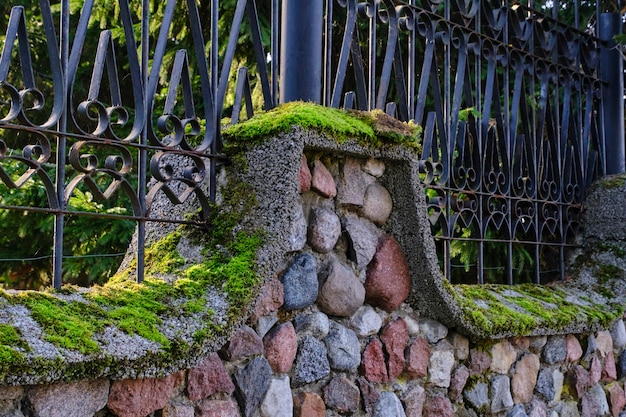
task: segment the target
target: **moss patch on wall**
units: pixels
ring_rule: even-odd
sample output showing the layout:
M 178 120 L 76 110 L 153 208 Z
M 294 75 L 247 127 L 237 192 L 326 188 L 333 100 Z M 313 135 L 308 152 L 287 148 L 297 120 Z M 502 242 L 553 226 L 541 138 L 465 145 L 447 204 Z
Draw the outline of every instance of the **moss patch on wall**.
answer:
M 539 334 L 552 334 L 567 333 L 573 323 L 584 323 L 590 327 L 608 328 L 612 322 L 622 317 L 624 310 L 623 305 L 612 301 L 610 297 L 603 296 L 601 291 L 596 291 L 568 288 L 556 285 L 545 285 L 525 284 L 513 286 L 487 284 L 483 285 L 452 285 L 446 282 L 445 286 L 457 302 L 464 320 L 478 337 L 491 338 L 495 335 L 524 336 Z
M 288 131 L 294 126 L 310 129 L 331 136 L 340 143 L 349 139 L 356 139 L 360 144 L 375 146 L 381 146 L 385 144 L 400 144 L 417 150 L 422 130 L 420 126 L 412 122 L 403 123 L 387 115 L 379 109 L 371 112 L 353 111 L 348 111 L 330 108 L 311 103 L 297 102 L 291 102 L 279 106 L 268 112 L 260 114 L 244 122 L 226 128 L 223 133 L 225 140 L 233 142 L 243 141 L 248 142 L 255 142 L 280 133 Z
M 19 383 L 28 383 L 27 374 L 34 377 L 33 383 L 45 382 L 58 373 L 58 368 L 65 369 L 57 379 L 70 380 L 127 372 L 124 368 L 138 368 L 132 371 L 141 375 L 143 366 L 161 373 L 173 363 L 185 361 L 190 352 L 203 353 L 207 344 L 224 336 L 237 321 L 242 319 L 260 283 L 256 270 L 256 254 L 263 242 L 261 232 L 243 230 L 238 226 L 249 209 L 255 204 L 254 195 L 245 184 L 231 184 L 224 197 L 224 208 L 213 207 L 208 230 L 203 231 L 187 226 L 181 227 L 148 247 L 145 254 L 145 279 L 141 284 L 134 281 L 134 261 L 128 269 L 118 273 L 105 284 L 86 289 L 66 285 L 60 290 L 8 292 L 0 291 L 0 300 L 8 307 L 28 310 L 25 314 L 37 324 L 43 332 L 39 338 L 59 350 L 47 357 L 29 347 L 33 340 L 25 337 L 15 320 L 0 324 L 0 384 L 16 377 Z M 132 353 L 137 358 L 132 365 L 109 351 L 103 335 L 108 328 L 132 337 L 139 337 L 146 341 L 137 348 L 142 354 Z M 187 262 L 178 249 L 184 240 L 202 248 L 204 262 Z M 224 311 L 217 319 L 212 304 L 218 296 Z M 76 359 L 76 354 L 82 355 L 83 360 L 66 363 L 67 354 Z M 174 279 L 173 283 L 165 282 L 164 278 Z M 180 329 L 168 323 L 179 323 Z M 236 200 L 237 207 L 230 205 Z

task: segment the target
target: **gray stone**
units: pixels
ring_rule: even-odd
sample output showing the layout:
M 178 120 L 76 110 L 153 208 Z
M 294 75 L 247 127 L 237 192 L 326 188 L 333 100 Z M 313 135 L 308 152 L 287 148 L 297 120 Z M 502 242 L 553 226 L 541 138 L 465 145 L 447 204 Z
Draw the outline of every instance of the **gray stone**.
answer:
M 615 322 L 611 327 L 610 331 L 613 341 L 613 348 L 617 350 L 623 349 L 626 345 L 626 328 L 622 319 Z
M 109 380 L 101 379 L 97 380 L 87 380 L 71 383 L 60 383 L 48 385 L 37 385 L 32 387 L 27 390 L 27 407 L 30 412 L 26 414 L 33 417 L 91 417 L 98 411 L 105 407 L 108 399 L 110 384 Z
M 0 389 L 0 400 L 15 400 L 21 398 L 24 392 L 24 386 L 2 386 Z
M 380 396 L 377 402 L 372 415 L 374 417 L 406 417 L 404 409 L 401 402 L 395 394 L 391 392 L 385 391 Z
M 510 386 L 510 380 L 508 376 L 504 375 L 496 375 L 491 380 L 491 409 L 493 413 L 505 411 L 513 406 L 514 404 L 511 393 Z
M 445 342 L 445 344 L 437 347 L 437 349 L 433 350 L 430 357 L 428 370 L 430 383 L 438 387 L 447 388 L 450 386 L 452 369 L 455 363 L 454 355 L 452 347 L 449 343 Z
M 258 408 L 265 394 L 270 386 L 272 371 L 268 362 L 264 357 L 258 357 L 251 360 L 245 367 L 234 372 L 233 378 L 237 387 L 236 396 L 244 415 L 248 417 L 252 416 Z
M 607 399 L 606 393 L 605 392 L 600 384 L 595 384 L 589 391 L 588 393 L 590 397 L 595 405 L 598 411 L 598 415 L 605 415 L 609 414 L 609 405 Z
M 260 413 L 262 417 L 293 417 L 293 399 L 288 376 L 272 377 L 269 387 L 261 404 Z
M 392 198 L 389 192 L 385 187 L 375 181 L 367 187 L 363 201 L 363 205 L 359 213 L 365 218 L 380 226 L 384 225 L 389 217 L 393 208 L 393 203 Z
M 320 274 L 321 282 L 317 302 L 318 307 L 327 314 L 342 317 L 350 317 L 362 306 L 365 299 L 365 289 L 363 285 L 351 269 L 345 266 L 336 257 L 331 257 L 331 259 L 326 267 Z
M 463 395 L 464 399 L 471 405 L 471 407 L 479 411 L 485 410 L 489 406 L 490 402 L 489 393 L 489 388 L 486 382 L 479 381 L 464 390 Z
M 459 410 L 458 408 L 454 416 L 455 417 L 478 417 L 477 413 L 474 410 L 470 409 L 460 408 Z
M 328 253 L 333 249 L 341 233 L 341 223 L 338 216 L 331 210 L 324 208 L 315 208 L 310 212 L 308 231 L 308 244 L 316 251 L 322 253 Z
M 14 405 L 12 401 L 6 400 L 0 400 L 0 403 L 7 402 L 11 404 L 6 406 L 10 407 L 9 408 L 5 410 L 4 406 L 0 406 L 0 416 L 3 417 L 25 417 L 21 410 L 17 408 L 16 407 L 15 409 L 16 405 Z
M 302 338 L 299 346 L 293 378 L 293 382 L 295 386 L 299 386 L 313 382 L 325 377 L 330 374 L 330 367 L 325 346 L 318 340 L 310 336 L 306 336 Z
M 353 214 L 348 214 L 342 219 L 342 223 L 348 243 L 347 257 L 356 264 L 358 270 L 364 269 L 370 262 L 376 253 L 376 249 L 381 232 L 371 221 L 357 216 Z
M 566 345 L 566 340 L 564 336 L 550 336 L 547 342 L 543 349 L 542 356 L 543 361 L 548 364 L 551 365 L 559 363 L 565 361 L 567 352 Z
M 385 163 L 377 159 L 371 158 L 362 163 L 361 167 L 363 171 L 377 178 L 381 177 L 385 171 Z
M 376 334 L 379 332 L 383 322 L 381 317 L 371 306 L 365 305 L 358 309 L 356 313 L 352 317 L 349 324 L 351 329 L 360 337 L 365 337 Z
M 434 344 L 443 339 L 447 336 L 448 332 L 448 328 L 442 324 L 437 321 L 430 319 L 424 319 L 419 321 L 419 326 L 421 331 L 426 338 L 430 342 L 428 343 Z
M 529 407 L 528 417 L 547 417 L 548 415 L 548 409 L 545 403 L 535 398 L 530 404 Z
M 262 316 L 258 318 L 256 325 L 256 331 L 260 338 L 263 338 L 272 327 L 277 323 L 278 319 L 274 314 L 269 316 Z
M 169 404 L 162 410 L 162 415 L 168 417 L 195 417 L 195 411 L 193 406 L 185 405 L 179 405 Z
M 517 404 L 507 412 L 506 417 L 528 417 L 523 405 L 519 404 Z
M 312 312 L 314 313 L 303 314 L 299 314 L 295 317 L 294 322 L 295 330 L 299 337 L 306 336 L 310 336 L 320 340 L 326 337 L 329 331 L 329 320 L 327 315 L 321 312 Z
M 587 338 L 587 344 L 584 355 L 584 359 L 586 362 L 590 362 L 597 349 L 596 340 L 594 335 L 593 334 L 589 334 Z
M 302 309 L 311 305 L 315 302 L 318 295 L 319 284 L 318 281 L 315 261 L 312 255 L 305 253 L 297 256 L 289 267 L 284 273 L 281 279 L 284 287 L 284 300 L 283 309 L 288 310 Z
M 547 342 L 547 336 L 534 336 L 536 337 L 532 337 L 530 341 L 529 348 L 533 353 L 540 353 Z
M 568 401 L 566 402 L 560 402 L 554 407 L 554 411 L 558 412 L 558 417 L 581 417 L 579 412 L 577 403 L 573 401 Z
M 355 370 L 361 362 L 360 349 L 360 343 L 355 333 L 351 330 L 331 320 L 330 325 L 330 331 L 324 340 L 327 349 L 330 365 L 333 370 L 346 371 Z
M 555 393 L 553 377 L 552 369 L 548 368 L 544 368 L 540 370 L 538 375 L 536 387 L 536 391 L 542 395 L 550 403 L 555 397 Z
M 288 244 L 287 249 L 290 252 L 296 252 L 301 250 L 305 247 L 307 239 L 307 223 L 301 207 L 293 208 L 293 216 L 289 218 L 286 233 L 287 233 L 286 240 Z
M 469 344 L 469 340 L 467 337 L 456 332 L 451 333 L 447 336 L 450 343 L 451 343 L 454 349 L 455 358 L 460 361 L 466 360 L 469 356 L 469 350 L 470 352 Z
M 624 350 L 619 354 L 617 364 L 617 371 L 618 379 L 621 379 L 626 377 L 626 350 Z
M 355 384 L 345 377 L 334 377 L 324 389 L 324 399 L 327 407 L 336 411 L 341 414 L 355 413 L 359 408 L 359 389 Z

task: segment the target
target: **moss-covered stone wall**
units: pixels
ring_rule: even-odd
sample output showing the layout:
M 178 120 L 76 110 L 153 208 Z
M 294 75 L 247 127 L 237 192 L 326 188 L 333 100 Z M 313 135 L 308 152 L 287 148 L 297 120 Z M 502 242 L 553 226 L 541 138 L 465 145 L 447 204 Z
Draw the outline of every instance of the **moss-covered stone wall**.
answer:
M 623 314 L 626 237 L 619 228 L 598 226 L 609 214 L 614 222 L 626 217 L 625 204 L 603 205 L 607 195 L 617 203 L 626 193 L 625 182 L 615 177 L 595 186 L 590 193 L 585 241 L 572 264 L 567 281 L 546 286 L 451 286 L 441 275 L 427 217 L 425 197 L 420 182 L 418 143 L 420 127 L 398 123 L 382 114 L 349 113 L 296 102 L 224 131 L 232 164 L 221 168 L 219 197 L 207 230 L 174 229 L 156 238 L 147 253 L 147 278 L 143 284 L 132 283 L 132 261 L 105 285 L 88 289 L 65 287 L 62 291 L 38 292 L 4 292 L 0 294 L 0 383 L 19 386 L 102 378 L 116 380 L 163 377 L 179 370 L 193 369 L 211 353 L 223 347 L 234 331 L 251 316 L 260 290 L 286 270 L 294 255 L 305 248 L 309 211 L 303 210 L 300 177 L 304 154 L 329 160 L 351 158 L 379 160 L 386 164 L 385 174 L 377 180 L 390 193 L 394 207 L 382 230 L 397 240 L 407 259 L 411 280 L 410 296 L 398 312 L 382 314 L 382 320 L 389 323 L 401 315 L 406 320 L 434 320 L 448 332 L 467 338 L 477 350 L 508 338 L 576 335 L 578 341 L 618 324 Z M 277 320 L 287 323 L 293 318 L 293 313 L 277 312 Z M 470 365 L 465 358 L 457 358 L 453 369 Z M 428 352 L 438 350 L 434 341 Z M 411 340 L 422 333 L 417 329 Z

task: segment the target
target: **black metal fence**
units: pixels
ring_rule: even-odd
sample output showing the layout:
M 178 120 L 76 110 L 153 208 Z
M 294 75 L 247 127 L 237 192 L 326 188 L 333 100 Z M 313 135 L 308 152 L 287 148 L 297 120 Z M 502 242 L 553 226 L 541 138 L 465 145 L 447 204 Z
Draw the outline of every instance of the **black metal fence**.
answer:
M 42 211 L 55 217 L 54 287 L 62 285 L 63 226 L 69 216 L 109 216 L 138 222 L 138 280 L 143 276 L 143 250 L 146 221 L 173 221 L 152 217 L 151 204 L 157 194 L 164 193 L 173 205 L 197 197 L 203 210 L 196 221 L 174 220 L 202 224 L 215 193 L 215 168 L 221 147 L 220 126 L 224 115 L 236 123 L 244 106 L 249 117 L 257 103 L 270 110 L 279 100 L 308 99 L 334 107 L 382 109 L 404 121 L 413 120 L 423 126 L 422 169 L 429 202 L 429 212 L 445 275 L 454 282 L 542 282 L 563 276 L 566 249 L 575 244 L 586 186 L 599 175 L 624 171 L 622 57 L 610 41 L 621 25 L 619 14 L 601 15 L 601 6 L 583 1 L 539 4 L 485 0 L 442 1 L 332 0 L 299 3 L 294 0 L 167 1 L 162 3 L 122 0 L 111 5 L 113 28 L 101 30 L 97 22 L 103 8 L 88 0 L 78 6 L 68 0 L 50 6 L 47 0 L 40 0 L 37 8 L 12 8 L 0 62 L 0 191 L 36 183 L 45 191 L 46 201 L 38 207 L 2 204 L 2 210 Z M 127 214 L 94 213 L 73 208 L 68 202 L 76 191 L 84 190 L 103 202 L 122 198 L 132 210 Z

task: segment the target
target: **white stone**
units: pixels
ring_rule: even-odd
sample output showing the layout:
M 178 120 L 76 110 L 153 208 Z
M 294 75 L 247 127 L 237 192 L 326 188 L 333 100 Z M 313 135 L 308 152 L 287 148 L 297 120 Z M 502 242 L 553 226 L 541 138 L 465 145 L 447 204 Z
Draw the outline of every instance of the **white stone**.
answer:
M 455 362 L 454 355 L 452 349 L 437 349 L 432 352 L 430 358 L 428 371 L 430 383 L 438 387 L 447 388 L 450 386 L 451 372 Z
M 349 326 L 359 337 L 366 337 L 372 335 L 377 334 L 382 326 L 383 321 L 380 315 L 369 305 L 361 306 L 352 317 Z
M 288 376 L 273 377 L 260 407 L 260 413 L 262 417 L 293 417 L 293 399 Z
M 446 337 L 448 332 L 448 328 L 442 324 L 434 320 L 430 319 L 424 319 L 419 321 L 419 326 L 422 333 L 431 344 L 434 344 Z
M 404 314 L 406 315 L 402 315 L 402 317 L 405 321 L 407 326 L 407 330 L 410 337 L 414 337 L 418 335 L 420 332 L 419 322 L 412 317 L 408 315 Z
M 400 400 L 393 392 L 386 391 L 382 392 L 377 402 L 373 413 L 373 417 L 406 417 L 404 409 Z
M 362 164 L 362 170 L 367 173 L 377 178 L 381 177 L 385 171 L 385 166 L 384 162 L 373 158 L 370 158 Z
M 608 354 L 613 354 L 613 342 L 611 334 L 609 331 L 605 330 L 606 331 L 600 331 L 596 334 L 595 338 L 596 342 L 596 349 L 604 359 Z
M 378 225 L 384 225 L 389 217 L 393 208 L 393 201 L 390 193 L 385 187 L 378 183 L 373 183 L 367 187 L 364 195 L 363 204 L 360 214 L 374 223 Z
M 564 374 L 557 369 L 554 369 L 553 374 L 553 383 L 555 395 L 554 400 L 550 403 L 552 404 L 556 403 L 560 401 L 563 389 L 564 378 Z
M 502 375 L 508 374 L 512 364 L 517 360 L 517 350 L 506 340 L 505 340 L 494 345 L 491 350 L 492 361 L 490 369 L 494 372 Z

